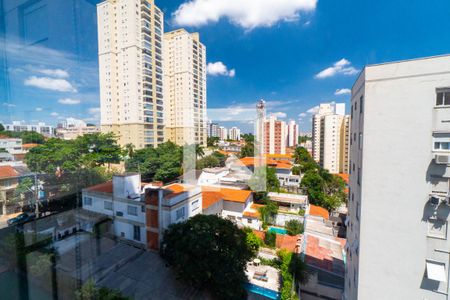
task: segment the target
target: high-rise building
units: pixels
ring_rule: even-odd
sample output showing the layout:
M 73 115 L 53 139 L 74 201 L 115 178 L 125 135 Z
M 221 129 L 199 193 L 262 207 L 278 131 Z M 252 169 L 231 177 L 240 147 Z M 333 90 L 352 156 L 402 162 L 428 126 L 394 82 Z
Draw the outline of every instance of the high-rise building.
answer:
M 206 146 L 207 135 L 206 120 L 206 48 L 200 41 L 198 33 L 190 33 L 183 29 L 179 29 L 164 34 L 164 86 L 165 128 L 166 140 L 170 140 L 180 145 L 189 144 L 198 144 Z
M 287 146 L 290 147 L 295 147 L 298 143 L 299 128 L 295 121 L 293 120 L 291 120 L 287 125 Z
M 164 141 L 163 70 L 162 59 L 163 12 L 155 5 L 153 0 L 106 0 L 97 5 L 100 91 L 101 125 L 102 132 L 112 132 L 118 136 L 120 145 L 131 143 L 138 148 L 149 146 L 156 146 Z
M 208 137 L 218 137 L 218 130 L 219 126 L 218 123 L 215 123 L 210 120 L 209 120 L 207 124 L 207 129 Z
M 232 140 L 240 140 L 240 136 L 241 132 L 239 128 L 235 127 L 232 127 L 229 132 L 229 138 Z
M 345 115 L 345 103 L 326 103 L 324 104 L 320 104 L 318 112 L 313 116 L 312 125 L 312 145 L 313 157 L 320 165 L 331 173 L 348 173 L 349 161 L 349 143 L 350 139 L 349 135 L 350 129 L 350 120 L 348 115 Z
M 444 300 L 449 296 L 450 240 L 448 233 L 449 213 L 450 139 L 450 55 L 366 66 L 352 88 L 351 107 L 351 166 L 349 200 L 349 216 L 347 230 L 345 299 L 415 299 Z
M 275 116 L 271 116 L 265 120 L 264 125 L 264 154 L 286 154 L 287 133 L 286 122 L 278 120 Z
M 227 140 L 228 138 L 228 132 L 227 128 L 226 128 L 222 126 L 220 126 L 217 131 L 217 134 L 220 140 Z

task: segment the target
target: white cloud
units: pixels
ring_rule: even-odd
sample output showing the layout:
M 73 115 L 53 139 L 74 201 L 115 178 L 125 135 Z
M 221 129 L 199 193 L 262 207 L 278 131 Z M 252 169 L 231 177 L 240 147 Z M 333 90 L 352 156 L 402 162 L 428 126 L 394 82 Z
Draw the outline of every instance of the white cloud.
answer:
M 73 87 L 71 83 L 64 79 L 57 79 L 46 77 L 41 77 L 31 76 L 24 81 L 25 86 L 31 86 L 39 88 L 44 89 L 62 92 L 77 92 L 77 90 Z
M 207 74 L 214 76 L 218 76 L 220 75 L 224 76 L 233 77 L 235 76 L 235 69 L 230 69 L 229 71 L 226 65 L 225 65 L 220 61 L 216 62 L 207 64 Z
M 35 110 L 39 112 L 43 110 L 43 108 L 39 107 L 35 108 Z
M 337 95 L 344 95 L 351 94 L 351 90 L 347 88 L 342 88 L 344 89 L 337 89 L 334 94 Z
M 77 99 L 65 98 L 63 98 L 58 100 L 58 103 L 66 105 L 76 105 L 80 103 L 81 101 Z
M 15 107 L 16 107 L 16 105 L 11 103 L 6 103 L 5 101 L 2 105 L 10 108 Z
M 67 78 L 69 77 L 69 73 L 67 71 L 60 69 L 36 69 L 36 72 L 38 72 L 45 75 L 53 77 L 63 78 Z
M 54 117 L 58 116 L 59 114 L 56 112 L 52 112 L 50 115 Z
M 307 114 L 303 112 L 304 113 L 300 113 L 299 116 L 301 118 L 307 117 L 306 116 Z
M 319 106 L 317 106 L 319 105 L 315 106 L 307 110 L 307 113 L 312 114 L 316 114 L 319 110 Z
M 351 62 L 344 58 L 334 63 L 333 66 L 327 68 L 323 70 L 317 74 L 315 76 L 316 79 L 322 79 L 334 76 L 338 74 L 349 75 L 353 75 L 359 72 L 359 70 L 358 70 L 352 66 L 351 67 Z
M 95 107 L 93 108 L 89 108 L 88 110 L 89 114 L 96 115 L 94 114 L 98 114 L 100 113 L 100 109 L 99 107 Z
M 232 23 L 249 30 L 259 27 L 269 27 L 281 21 L 286 21 L 286 22 L 298 20 L 301 12 L 307 12 L 314 11 L 318 0 L 222 0 L 190 0 L 180 5 L 173 15 L 175 23 L 181 26 L 200 26 L 212 22 L 217 22 L 222 18 L 226 18 Z
M 276 112 L 269 114 L 278 118 L 286 118 L 287 116 L 287 114 L 283 112 Z

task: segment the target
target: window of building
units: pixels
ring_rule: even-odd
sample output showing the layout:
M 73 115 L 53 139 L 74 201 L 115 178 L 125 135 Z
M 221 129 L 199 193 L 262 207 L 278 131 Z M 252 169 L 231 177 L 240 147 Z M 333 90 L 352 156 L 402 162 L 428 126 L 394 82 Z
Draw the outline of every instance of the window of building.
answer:
M 136 206 L 128 205 L 127 208 L 127 214 L 130 215 L 137 216 L 137 208 Z
M 436 106 L 450 106 L 450 89 L 441 89 L 436 91 Z
M 133 239 L 137 241 L 140 241 L 141 239 L 141 230 L 140 226 L 133 225 Z
M 92 206 L 92 198 L 90 197 L 84 197 L 83 201 L 83 205 Z
M 104 201 L 104 209 L 107 210 L 111 210 L 112 212 L 113 208 L 112 203 L 111 201 Z
M 177 221 L 185 217 L 185 207 L 183 207 L 179 209 L 176 212 L 176 219 Z
M 362 113 L 363 112 L 364 98 L 362 95 L 360 98 L 360 113 Z
M 199 208 L 199 201 L 198 199 L 194 201 L 193 201 L 191 205 L 192 205 L 192 211 L 193 211 Z

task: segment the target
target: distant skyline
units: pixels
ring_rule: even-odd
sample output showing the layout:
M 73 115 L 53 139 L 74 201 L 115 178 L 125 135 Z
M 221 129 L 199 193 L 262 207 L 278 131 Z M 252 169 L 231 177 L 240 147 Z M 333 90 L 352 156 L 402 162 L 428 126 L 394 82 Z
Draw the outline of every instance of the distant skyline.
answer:
M 364 65 L 450 53 L 450 17 L 450 1 L 444 0 L 429 2 L 416 0 L 384 1 L 354 0 L 292 0 L 288 1 L 266 0 L 193 1 L 157 0 L 155 4 L 165 12 L 165 32 L 182 27 L 191 32 L 199 31 L 201 40 L 207 48 L 208 78 L 207 88 L 208 116 L 226 127 L 236 126 L 246 133 L 253 127 L 249 114 L 258 99 L 263 98 L 268 102 L 268 114 L 272 113 L 286 121 L 293 119 L 300 123 L 300 132 L 311 131 L 311 114 L 319 103 L 331 101 L 349 103 L 350 89 Z M 15 19 L 19 10 L 12 9 L 5 13 L 6 33 L 5 61 L 1 62 L 6 72 L 0 75 L 0 121 L 7 122 L 13 120 L 40 121 L 55 125 L 62 119 L 69 117 L 81 118 L 88 122 L 99 123 L 98 76 L 96 10 L 95 1 L 80 1 L 76 15 L 71 5 L 57 0 L 50 0 L 46 10 L 47 15 L 36 13 L 21 29 Z M 42 21 L 52 18 L 51 25 Z

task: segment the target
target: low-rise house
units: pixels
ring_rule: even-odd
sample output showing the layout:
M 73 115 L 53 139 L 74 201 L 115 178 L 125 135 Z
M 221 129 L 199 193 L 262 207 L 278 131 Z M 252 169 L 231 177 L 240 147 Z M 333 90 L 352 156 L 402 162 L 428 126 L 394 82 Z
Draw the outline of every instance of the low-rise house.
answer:
M 32 176 L 32 173 L 24 166 L 18 166 L 2 165 L 0 168 L 0 215 L 7 215 L 15 213 L 20 212 L 21 208 L 22 201 L 16 198 L 15 191 L 19 184 L 24 178 Z
M 248 227 L 255 229 L 261 229 L 262 223 L 260 220 L 259 209 L 261 205 L 253 203 L 253 195 L 252 191 L 210 186 L 202 186 L 202 195 L 204 200 L 203 205 L 203 214 L 215 214 L 224 218 L 231 220 L 239 226 Z
M 22 143 L 22 139 L 20 138 L 12 138 L 5 136 L 1 136 L 0 139 L 0 149 L 4 149 L 9 153 L 13 155 L 16 154 L 20 154 L 23 152 Z
M 66 140 L 71 140 L 75 139 L 80 136 L 87 134 L 99 133 L 100 132 L 100 128 L 96 126 L 82 126 L 78 127 L 74 127 L 58 128 L 56 130 L 56 137 Z
M 268 197 L 273 201 L 277 202 L 279 206 L 279 210 L 287 212 L 295 213 L 299 213 L 300 210 L 305 210 L 308 206 L 308 195 L 293 194 L 283 193 L 269 192 Z
M 109 216 L 113 221 L 112 229 L 115 236 L 149 249 L 158 250 L 163 231 L 171 224 L 183 221 L 202 212 L 202 203 L 201 188 L 186 184 L 173 184 L 163 187 L 157 184 L 150 184 L 142 183 L 140 175 L 135 173 L 129 173 L 122 175 L 115 175 L 111 181 L 87 188 L 82 190 L 83 209 L 103 214 Z

